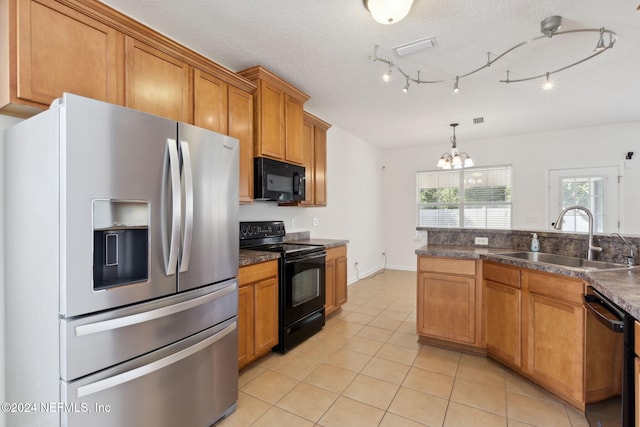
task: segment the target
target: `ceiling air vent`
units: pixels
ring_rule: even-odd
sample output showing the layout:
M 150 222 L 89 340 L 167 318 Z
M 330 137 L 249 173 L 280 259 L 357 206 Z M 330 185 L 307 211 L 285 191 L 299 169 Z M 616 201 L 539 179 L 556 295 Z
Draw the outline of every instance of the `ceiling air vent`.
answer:
M 435 37 L 431 36 L 424 38 L 420 39 L 395 46 L 392 48 L 399 57 L 410 55 L 421 51 L 426 49 L 431 48 L 436 46 Z
M 478 118 L 473 118 L 473 124 L 480 124 L 484 123 L 484 118 L 482 117 L 476 117 Z

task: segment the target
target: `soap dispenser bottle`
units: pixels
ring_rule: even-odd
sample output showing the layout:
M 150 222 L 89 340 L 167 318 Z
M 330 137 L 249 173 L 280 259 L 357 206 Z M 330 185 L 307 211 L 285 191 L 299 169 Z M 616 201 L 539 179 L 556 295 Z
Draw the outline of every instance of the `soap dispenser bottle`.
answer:
M 540 244 L 537 235 L 537 233 L 532 233 L 531 247 L 531 251 L 534 252 L 539 252 L 540 248 Z

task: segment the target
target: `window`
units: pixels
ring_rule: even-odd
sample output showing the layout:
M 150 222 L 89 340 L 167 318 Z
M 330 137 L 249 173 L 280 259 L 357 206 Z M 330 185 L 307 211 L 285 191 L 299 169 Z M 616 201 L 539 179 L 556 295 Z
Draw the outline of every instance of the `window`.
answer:
M 618 215 L 618 167 L 608 167 L 569 169 L 549 170 L 550 193 L 550 222 L 555 221 L 561 210 L 569 206 L 579 205 L 587 208 L 592 212 L 594 219 L 594 231 L 600 233 L 617 231 Z M 582 211 L 572 210 L 563 217 L 562 231 L 588 232 L 588 220 Z
M 417 220 L 418 226 L 448 228 L 476 228 L 511 229 L 511 166 L 498 166 L 496 167 L 460 169 L 456 170 L 421 172 L 417 172 L 417 205 L 418 209 Z

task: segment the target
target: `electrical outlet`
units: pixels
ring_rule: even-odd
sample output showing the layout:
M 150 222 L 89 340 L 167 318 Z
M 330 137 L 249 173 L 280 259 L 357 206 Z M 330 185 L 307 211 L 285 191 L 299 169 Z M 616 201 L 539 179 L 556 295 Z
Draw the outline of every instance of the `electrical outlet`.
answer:
M 488 237 L 475 237 L 475 245 L 488 245 Z
M 296 224 L 296 222 L 295 218 L 292 218 L 291 221 L 291 227 L 294 228 L 295 228 Z
M 319 225 L 319 221 L 318 218 L 313 218 L 312 220 L 312 224 L 313 226 L 317 226 Z

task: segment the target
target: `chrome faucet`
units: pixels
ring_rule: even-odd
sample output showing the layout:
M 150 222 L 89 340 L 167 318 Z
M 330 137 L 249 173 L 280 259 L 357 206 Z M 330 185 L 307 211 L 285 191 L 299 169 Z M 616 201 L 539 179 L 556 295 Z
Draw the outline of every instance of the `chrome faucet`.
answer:
M 629 255 L 626 256 L 628 266 L 633 266 L 634 264 L 634 256 L 633 247 L 623 236 L 618 233 L 612 233 L 609 237 L 617 236 L 622 240 L 629 249 Z
M 580 210 L 586 213 L 588 220 L 588 226 L 589 230 L 588 239 L 587 260 L 593 260 L 592 253 L 594 251 L 601 252 L 603 248 L 593 245 L 593 227 L 594 225 L 593 216 L 589 209 L 582 206 L 575 206 L 571 206 L 566 208 L 561 211 L 556 221 L 552 225 L 554 229 L 561 230 L 562 226 L 562 220 L 564 216 L 568 211 L 573 210 Z

